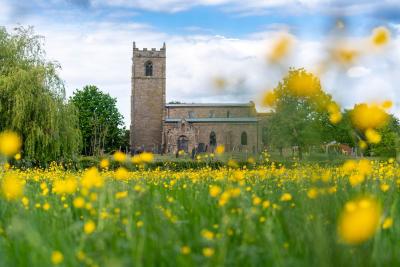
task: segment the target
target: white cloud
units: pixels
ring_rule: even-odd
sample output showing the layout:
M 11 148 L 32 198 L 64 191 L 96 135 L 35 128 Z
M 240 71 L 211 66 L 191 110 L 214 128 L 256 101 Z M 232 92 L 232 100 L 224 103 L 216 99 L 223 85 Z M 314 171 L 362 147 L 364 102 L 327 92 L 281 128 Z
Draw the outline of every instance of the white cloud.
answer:
M 212 35 L 205 32 L 193 33 L 189 35 L 172 35 L 161 32 L 146 24 L 132 23 L 88 22 L 50 23 L 46 18 L 30 17 L 28 24 L 35 25 L 37 33 L 46 37 L 46 49 L 48 58 L 59 61 L 62 67 L 60 74 L 66 83 L 67 95 L 72 95 L 73 91 L 88 84 L 95 84 L 102 90 L 117 98 L 119 108 L 125 118 L 126 126 L 130 124 L 130 93 L 132 42 L 136 41 L 137 47 L 160 48 L 165 40 L 167 47 L 167 100 L 178 100 L 188 102 L 245 102 L 260 99 L 261 93 L 276 86 L 287 71 L 289 66 L 300 67 L 315 71 L 324 54 L 325 44 L 320 40 L 297 40 L 291 59 L 279 66 L 267 64 L 266 54 L 273 42 L 278 29 L 271 29 L 265 32 L 255 33 L 239 39 L 235 39 Z M 400 51 L 395 48 L 400 46 L 400 41 L 396 39 L 393 44 L 393 49 L 362 62 L 348 70 L 333 70 L 322 76 L 323 87 L 330 93 L 345 107 L 351 107 L 355 102 L 387 98 L 393 99 L 399 111 L 400 91 L 393 85 L 400 84 L 399 66 L 400 62 Z M 226 78 L 228 86 L 225 90 L 216 90 L 213 86 L 213 80 L 216 76 Z M 13 25 L 8 24 L 10 30 Z
M 351 67 L 347 72 L 347 75 L 352 78 L 357 78 L 362 77 L 368 74 L 370 74 L 371 70 L 370 69 L 363 66 L 353 66 L 355 67 Z

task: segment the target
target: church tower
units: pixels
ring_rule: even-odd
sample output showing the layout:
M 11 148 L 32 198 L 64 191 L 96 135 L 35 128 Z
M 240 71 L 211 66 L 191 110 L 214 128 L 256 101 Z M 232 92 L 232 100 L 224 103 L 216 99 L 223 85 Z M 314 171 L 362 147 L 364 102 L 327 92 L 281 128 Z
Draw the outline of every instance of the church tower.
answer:
M 130 137 L 131 151 L 143 150 L 157 153 L 161 152 L 163 122 L 165 103 L 166 73 L 166 50 L 165 43 L 160 50 L 153 48 L 149 50 L 145 48 L 141 50 L 137 48 L 133 41 L 132 74 L 131 84 L 132 88 L 131 101 L 131 122 Z

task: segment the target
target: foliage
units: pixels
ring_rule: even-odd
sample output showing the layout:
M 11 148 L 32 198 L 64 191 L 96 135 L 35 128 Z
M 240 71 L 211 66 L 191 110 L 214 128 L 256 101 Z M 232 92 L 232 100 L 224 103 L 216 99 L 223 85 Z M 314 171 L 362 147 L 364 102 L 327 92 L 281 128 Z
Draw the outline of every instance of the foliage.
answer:
M 274 108 L 268 119 L 268 132 L 270 145 L 280 148 L 291 146 L 299 146 L 299 152 L 307 146 L 320 144 L 328 138 L 323 135 L 324 128 L 329 120 L 328 113 L 322 108 L 331 102 L 331 97 L 323 92 L 318 78 L 307 72 L 303 69 L 291 69 L 286 77 L 278 85 L 273 91 L 275 98 Z
M 393 157 L 395 158 L 398 154 L 400 147 L 400 127 L 399 120 L 395 116 L 391 115 L 387 125 L 380 129 L 379 128 L 379 132 L 382 137 L 382 141 L 377 144 L 372 144 L 367 152 L 372 156 Z
M 79 113 L 79 126 L 82 133 L 83 143 L 82 153 L 85 155 L 98 155 L 104 152 L 109 152 L 120 149 L 122 145 L 126 146 L 126 130 L 121 128 L 123 124 L 123 118 L 116 106 L 116 99 L 111 97 L 110 95 L 102 92 L 95 86 L 86 86 L 81 90 L 76 90 L 70 100 L 78 109 Z
M 59 66 L 54 62 L 46 61 L 41 37 L 34 35 L 32 28 L 24 28 L 20 27 L 15 29 L 15 33 L 8 33 L 4 28 L 0 28 L 0 131 L 8 129 L 16 131 L 21 135 L 24 142 L 23 153 L 25 157 L 37 163 L 43 163 L 55 160 L 65 160 L 75 157 L 80 148 L 81 140 L 76 109 L 73 105 L 65 102 L 64 84 L 57 74 Z

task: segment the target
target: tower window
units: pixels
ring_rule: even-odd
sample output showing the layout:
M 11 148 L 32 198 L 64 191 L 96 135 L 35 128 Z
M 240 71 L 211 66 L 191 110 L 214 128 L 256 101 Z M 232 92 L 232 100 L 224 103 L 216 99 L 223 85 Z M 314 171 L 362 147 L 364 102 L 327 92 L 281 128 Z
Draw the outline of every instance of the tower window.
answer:
M 188 114 L 189 119 L 190 118 L 194 118 L 195 116 L 195 115 L 194 111 L 189 111 Z
M 227 118 L 230 118 L 230 111 L 228 109 L 227 114 Z
M 246 132 L 242 132 L 241 137 L 241 145 L 247 145 L 247 133 Z
M 214 110 L 210 110 L 209 113 L 209 118 L 214 118 L 215 116 L 215 111 Z
M 153 76 L 153 65 L 151 61 L 147 61 L 145 64 L 145 76 Z

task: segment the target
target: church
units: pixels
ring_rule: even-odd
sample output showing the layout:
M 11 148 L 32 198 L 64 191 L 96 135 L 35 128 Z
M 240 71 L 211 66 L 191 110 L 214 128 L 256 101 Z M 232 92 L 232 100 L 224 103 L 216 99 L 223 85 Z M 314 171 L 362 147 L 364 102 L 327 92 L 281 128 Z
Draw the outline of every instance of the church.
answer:
M 198 152 L 213 152 L 216 146 L 223 145 L 226 152 L 240 152 L 255 153 L 263 149 L 264 143 L 262 138 L 266 117 L 266 113 L 257 113 L 254 102 L 244 103 L 188 103 L 166 104 L 166 49 L 165 42 L 161 49 L 141 49 L 137 48 L 134 41 L 133 46 L 131 92 L 131 116 L 130 143 L 132 152 L 149 151 L 155 153 L 176 153 L 182 150 L 189 154 L 194 148 Z

